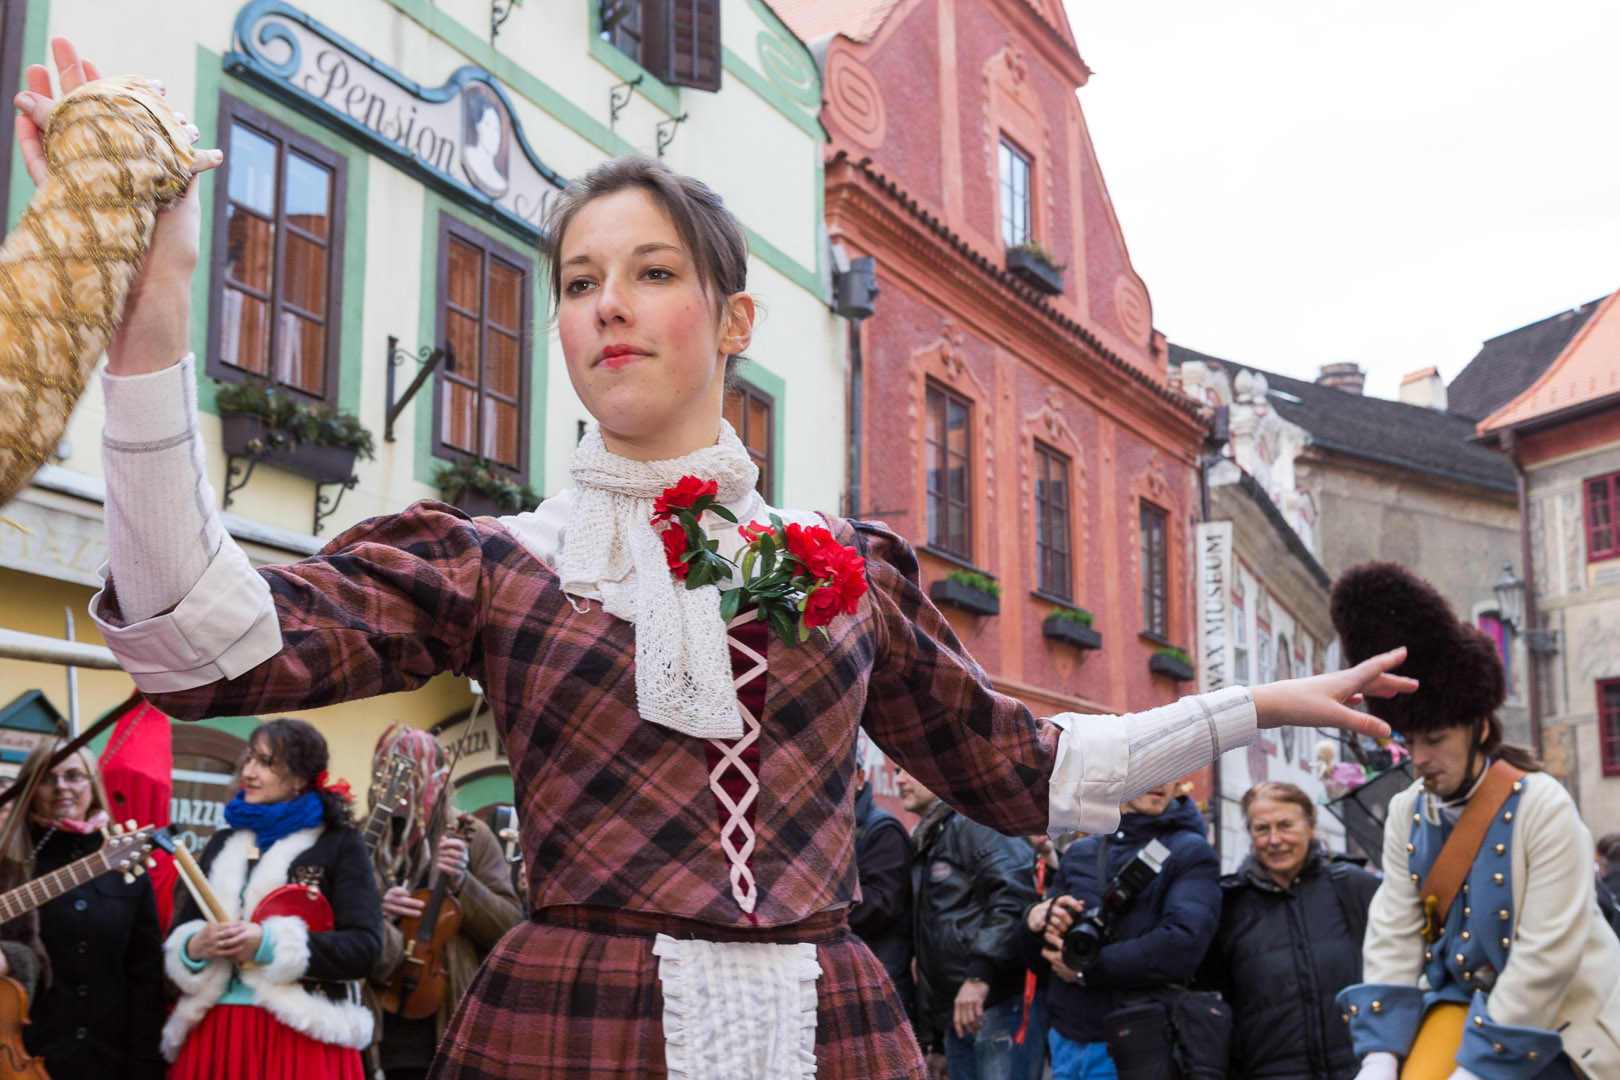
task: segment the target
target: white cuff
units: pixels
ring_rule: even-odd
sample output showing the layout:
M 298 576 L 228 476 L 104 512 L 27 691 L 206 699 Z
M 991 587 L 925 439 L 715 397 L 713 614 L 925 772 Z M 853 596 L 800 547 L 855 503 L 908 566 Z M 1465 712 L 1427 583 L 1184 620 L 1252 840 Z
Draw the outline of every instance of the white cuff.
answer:
M 181 691 L 240 675 L 279 653 L 283 645 L 276 610 L 267 584 L 233 542 L 220 547 L 200 579 L 171 612 L 119 627 L 100 617 L 105 588 L 91 598 L 90 613 L 106 643 L 140 690 L 148 694 Z M 104 583 L 110 578 L 107 563 L 97 570 Z
M 105 406 L 104 437 L 120 442 L 151 443 L 188 434 L 193 426 L 194 410 L 194 354 L 188 354 L 175 364 L 151 373 L 121 376 L 103 370 L 101 376 Z
M 1129 739 L 1124 717 L 1063 713 L 1050 717 L 1050 721 L 1061 728 L 1049 790 L 1049 834 L 1054 837 L 1076 830 L 1092 833 L 1111 832 L 1117 826 L 1129 770 Z
M 1258 732 L 1253 698 L 1245 687 L 1229 687 L 1209 694 L 1185 698 L 1166 706 L 1120 717 L 1065 713 L 1049 718 L 1061 729 L 1049 791 L 1049 831 L 1054 837 L 1069 831 L 1110 832 L 1118 826 L 1120 804 L 1148 790 L 1185 775 L 1216 759 L 1221 753 L 1250 744 Z

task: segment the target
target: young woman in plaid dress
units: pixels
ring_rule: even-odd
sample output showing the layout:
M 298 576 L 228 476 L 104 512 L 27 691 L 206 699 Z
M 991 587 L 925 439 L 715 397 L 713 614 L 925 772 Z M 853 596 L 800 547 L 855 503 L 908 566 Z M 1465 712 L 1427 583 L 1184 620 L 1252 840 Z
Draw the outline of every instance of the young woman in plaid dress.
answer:
M 1133 716 L 1038 719 L 992 686 L 923 592 L 912 549 L 885 526 L 778 508 L 787 524 L 823 528 L 864 557 L 868 593 L 822 637 L 786 647 L 746 612 L 724 624 L 713 586 L 689 590 L 673 579 L 650 523 L 654 498 L 686 475 L 717 482 L 719 499 L 741 522 L 769 520 L 750 459 L 721 415 L 727 370 L 751 339 L 743 228 L 708 188 L 643 159 L 619 159 L 572 184 L 548 225 L 548 262 L 562 352 L 576 393 L 598 422 L 570 463 L 576 485 L 529 514 L 475 520 L 434 501 L 361 523 L 300 564 L 253 569 L 219 523 L 203 468 L 186 326 L 197 239 L 195 196 L 163 220 L 104 377 L 110 578 L 91 606 L 107 641 L 155 704 L 181 719 L 293 710 L 417 687 L 444 670 L 477 677 L 486 692 L 513 768 L 529 882 L 530 919 L 505 936 L 473 980 L 444 1039 L 432 1076 L 467 1078 L 754 1077 L 923 1078 L 922 1056 L 883 969 L 846 926 L 857 883 L 852 857 L 854 742 L 858 724 L 894 759 L 963 813 L 1010 833 L 1113 828 L 1119 802 L 1253 740 L 1256 727 L 1288 722 L 1381 731 L 1381 724 L 1344 706 L 1359 693 L 1398 693 L 1399 651 L 1346 672 L 1264 687 L 1236 688 Z M 736 527 L 708 513 L 702 526 L 727 558 L 742 546 Z

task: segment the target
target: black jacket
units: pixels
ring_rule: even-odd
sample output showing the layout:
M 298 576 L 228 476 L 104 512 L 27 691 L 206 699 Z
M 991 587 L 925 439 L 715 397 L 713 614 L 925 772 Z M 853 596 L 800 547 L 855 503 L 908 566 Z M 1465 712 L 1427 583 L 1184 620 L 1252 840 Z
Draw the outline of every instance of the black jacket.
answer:
M 38 909 L 39 936 L 49 960 L 50 980 L 33 994 L 24 1041 L 29 1053 L 43 1057 L 51 1077 L 81 1080 L 159 1080 L 166 1068 L 159 1051 L 159 1036 L 165 1018 L 161 937 L 154 892 L 147 876 L 126 883 L 120 874 L 104 874 L 53 900 Z M 42 875 L 96 852 L 104 842 L 101 834 L 80 835 L 58 831 L 47 839 L 35 859 L 34 876 Z
M 861 900 L 849 912 L 850 927 L 868 945 L 887 971 L 908 1011 L 913 1007 L 914 987 L 910 969 L 913 951 L 910 916 L 912 843 L 902 823 L 894 816 L 876 805 L 869 781 L 860 788 L 855 804 L 855 850 Z
M 1036 899 L 1033 886 L 1034 851 L 1025 839 L 1002 835 L 936 802 L 913 833 L 918 848 L 912 864 L 919 1034 L 930 1041 L 941 1038 L 949 1028 L 956 995 L 966 978 L 978 978 L 989 984 L 987 1007 L 1022 991 L 1024 968 L 1019 949 L 1020 928 L 1025 910 Z
M 1335 998 L 1340 989 L 1362 981 L 1361 949 L 1371 900 L 1379 879 L 1349 862 L 1332 859 L 1319 851 L 1312 855 L 1292 886 L 1284 890 L 1250 857 L 1237 872 L 1221 879 L 1223 896 L 1220 927 L 1199 979 L 1203 985 L 1220 991 L 1233 1007 L 1235 1035 L 1231 1075 L 1260 1080 L 1351 1080 L 1360 1069 Z
M 1187 797 L 1177 797 L 1161 815 L 1124 814 L 1117 832 L 1109 837 L 1105 877 L 1098 880 L 1098 836 L 1078 840 L 1064 852 L 1049 895 L 1068 895 L 1084 901 L 1088 911 L 1099 911 L 1103 887 L 1150 841 L 1157 838 L 1172 851 L 1162 870 L 1133 902 L 1114 918 L 1112 937 L 1079 985 L 1054 976 L 1048 986 L 1048 1007 L 1051 1026 L 1071 1041 L 1092 1043 L 1104 1040 L 1103 1017 L 1119 1005 L 1121 994 L 1190 982 L 1215 932 L 1221 904 L 1218 858 L 1206 838 L 1204 817 Z M 1019 936 L 1026 964 L 1039 965 L 1043 938 L 1024 929 Z
M 340 1001 L 348 998 L 348 982 L 362 980 L 376 967 L 382 944 L 382 918 L 380 900 L 365 843 L 359 831 L 354 827 L 328 828 L 305 851 L 293 859 L 287 875 L 288 883 L 298 883 L 313 877 L 334 912 L 334 930 L 308 935 L 309 958 L 303 987 Z M 181 889 L 171 924 L 176 927 L 203 916 L 188 890 Z M 233 830 L 222 828 L 213 834 L 198 861 L 206 875 Z

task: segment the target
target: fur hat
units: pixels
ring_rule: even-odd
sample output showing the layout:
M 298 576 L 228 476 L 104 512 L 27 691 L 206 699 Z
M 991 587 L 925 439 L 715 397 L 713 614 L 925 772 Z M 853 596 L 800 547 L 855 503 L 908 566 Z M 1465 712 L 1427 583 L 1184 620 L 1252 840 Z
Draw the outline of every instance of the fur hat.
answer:
M 1367 561 L 1347 569 L 1332 586 L 1330 614 L 1343 645 L 1346 662 L 1353 664 L 1403 645 L 1408 649 L 1407 659 L 1394 673 L 1419 679 L 1419 690 L 1386 699 L 1367 697 L 1367 708 L 1399 734 L 1406 735 L 1465 725 L 1494 714 L 1505 699 L 1505 674 L 1496 645 L 1486 633 L 1459 620 L 1449 603 L 1428 583 L 1397 562 Z

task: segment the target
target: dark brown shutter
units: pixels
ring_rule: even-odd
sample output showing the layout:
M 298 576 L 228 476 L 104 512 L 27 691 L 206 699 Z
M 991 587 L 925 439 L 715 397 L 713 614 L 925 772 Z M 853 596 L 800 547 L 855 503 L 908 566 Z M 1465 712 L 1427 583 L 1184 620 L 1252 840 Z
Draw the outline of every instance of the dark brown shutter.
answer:
M 720 29 L 720 0 L 643 0 L 643 66 L 666 83 L 715 92 L 720 87 L 722 64 Z

